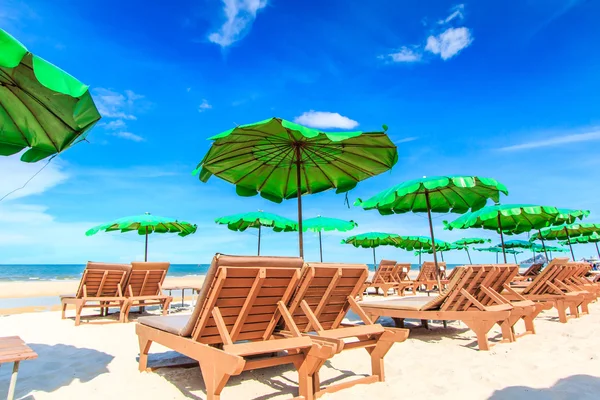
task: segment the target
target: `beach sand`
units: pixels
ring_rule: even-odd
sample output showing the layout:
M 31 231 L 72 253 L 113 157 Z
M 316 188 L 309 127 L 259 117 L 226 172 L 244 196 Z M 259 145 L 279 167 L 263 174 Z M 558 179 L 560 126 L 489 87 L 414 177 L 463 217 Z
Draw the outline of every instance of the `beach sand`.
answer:
M 385 359 L 386 382 L 367 385 L 360 385 L 322 397 L 326 400 L 356 398 L 404 399 L 410 396 L 417 396 L 422 399 L 535 399 L 598 399 L 600 391 L 600 353 L 597 340 L 600 329 L 600 304 L 591 304 L 590 314 L 564 324 L 558 323 L 555 310 L 545 312 L 536 319 L 537 334 L 523 337 L 511 344 L 498 344 L 488 352 L 478 351 L 474 335 L 462 323 L 452 322 L 446 330 L 439 324 L 431 324 L 431 330 L 413 329 L 407 342 L 394 345 Z M 175 399 L 205 399 L 204 385 L 198 368 L 162 368 L 150 373 L 140 373 L 137 368 L 138 346 L 134 323 L 124 324 L 114 323 L 114 317 L 94 319 L 75 328 L 73 319 L 61 320 L 59 311 L 0 316 L 0 336 L 20 335 L 39 355 L 39 359 L 22 362 L 17 387 L 17 398 L 38 399 L 68 399 L 75 398 L 98 399 L 114 398 Z M 286 366 L 246 372 L 230 379 L 222 394 L 222 399 L 286 399 L 296 393 L 297 374 Z M 369 374 L 371 361 L 363 348 L 344 352 L 336 357 L 321 370 L 322 381 L 340 381 L 357 374 Z M 150 365 L 186 362 L 177 354 L 154 343 L 151 349 Z M 5 398 L 11 366 L 0 367 L 0 398 Z M 384 324 L 392 324 L 387 318 Z

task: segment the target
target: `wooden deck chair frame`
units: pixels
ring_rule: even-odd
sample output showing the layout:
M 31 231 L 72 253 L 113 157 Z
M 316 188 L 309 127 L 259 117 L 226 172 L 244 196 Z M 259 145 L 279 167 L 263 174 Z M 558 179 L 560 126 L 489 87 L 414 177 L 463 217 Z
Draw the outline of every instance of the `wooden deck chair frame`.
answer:
M 390 289 L 395 289 L 399 286 L 395 279 L 395 275 L 397 272 L 396 261 L 382 259 L 371 280 L 365 279 L 362 289 L 359 295 L 362 300 L 364 292 L 365 294 L 368 288 L 376 288 L 376 293 L 377 295 L 380 288 L 383 292 L 383 296 L 387 297 Z
M 128 316 L 131 308 L 136 306 L 140 308 L 141 313 L 146 306 L 159 305 L 162 307 L 162 315 L 167 315 L 170 304 L 173 298 L 163 293 L 162 286 L 170 265 L 168 262 L 132 262 L 132 268 L 127 282 L 125 294 L 128 300 L 125 305 L 123 321 L 129 322 Z
M 290 300 L 300 278 L 302 259 L 286 257 L 228 256 L 217 254 L 213 260 L 193 313 L 189 318 L 185 326 L 174 333 L 165 331 L 164 323 L 180 316 L 174 315 L 139 318 L 136 326 L 140 347 L 139 369 L 144 372 L 147 368 L 147 356 L 153 341 L 198 361 L 206 387 L 208 400 L 217 400 L 230 377 L 240 374 L 244 371 L 287 364 L 293 364 L 299 373 L 299 399 L 313 400 L 314 396 L 311 371 L 335 353 L 333 346 L 313 342 L 310 337 L 303 336 L 296 326 L 286 305 Z M 290 337 L 278 338 L 273 335 L 279 319 L 284 321 Z
M 591 269 L 590 263 L 580 262 L 569 263 L 573 265 L 578 269 L 571 279 L 571 280 L 575 285 L 581 287 L 590 292 L 594 293 L 597 299 L 600 294 L 600 284 L 595 283 L 586 276 Z
M 531 265 L 530 265 L 526 271 L 522 273 L 519 273 L 515 276 L 514 281 L 522 281 L 531 280 L 540 273 L 543 267 L 543 263 L 535 263 Z
M 422 263 L 419 273 L 417 277 L 413 282 L 413 291 L 416 295 L 416 289 L 420 290 L 424 285 L 426 291 L 432 291 L 438 285 L 437 280 L 435 267 L 435 263 L 430 261 L 426 261 Z M 438 262 L 438 267 L 440 270 L 440 282 L 443 286 L 448 283 L 446 276 L 446 262 Z
M 595 290 L 589 288 L 585 288 L 578 278 L 582 271 L 580 263 L 574 262 L 568 262 L 564 268 L 562 274 L 557 279 L 556 285 L 564 291 L 564 293 L 577 294 L 582 296 L 583 300 L 579 306 L 581 309 L 580 314 L 589 314 L 589 303 L 596 301 L 597 297 Z
M 123 287 L 128 278 L 131 268 L 129 264 L 115 264 L 95 262 L 88 262 L 84 271 L 77 291 L 75 295 L 69 295 L 61 296 L 62 319 L 66 319 L 66 309 L 68 305 L 75 305 L 75 326 L 79 326 L 81 321 L 81 313 L 84 308 L 100 308 L 100 316 L 107 314 L 109 308 L 119 308 L 120 312 L 119 321 L 124 322 L 124 309 L 126 301 L 123 291 Z
M 409 289 L 413 290 L 413 295 L 416 295 L 416 291 L 414 291 L 414 283 L 410 277 L 411 263 L 396 263 L 397 271 L 395 275 L 395 279 L 398 285 L 397 288 L 397 292 L 400 296 L 404 296 L 405 289 Z
M 461 266 L 456 268 L 453 278 L 441 295 L 431 299 L 425 304 L 421 304 L 414 309 L 403 308 L 402 303 L 406 301 L 406 304 L 417 301 L 418 297 L 372 302 L 360 302 L 361 307 L 373 321 L 382 316 L 392 317 L 397 326 L 404 327 L 404 319 L 429 320 L 440 320 L 444 321 L 455 320 L 463 321 L 476 335 L 480 350 L 489 350 L 491 346 L 488 340 L 487 334 L 495 324 L 506 326 L 503 322 L 507 320 L 513 307 L 509 304 L 502 303 L 486 306 L 475 298 L 479 286 L 484 277 L 485 269 L 469 266 Z
M 383 359 L 394 343 L 404 342 L 408 336 L 408 329 L 385 328 L 372 322 L 355 300 L 362 290 L 364 281 L 368 275 L 368 266 L 360 264 L 310 263 L 304 267 L 299 286 L 290 303 L 289 310 L 296 325 L 302 333 L 311 337 L 313 341 L 334 345 L 337 353 L 348 349 L 365 348 L 371 358 L 372 375 L 339 384 L 332 384 L 322 389 L 319 376 L 319 370 L 322 365 L 316 365 L 313 374 L 313 382 L 316 399 L 326 393 L 332 393 L 362 383 L 383 382 L 385 378 Z M 350 309 L 360 318 L 364 325 L 341 323 Z M 353 342 L 345 343 L 344 339 L 357 338 Z

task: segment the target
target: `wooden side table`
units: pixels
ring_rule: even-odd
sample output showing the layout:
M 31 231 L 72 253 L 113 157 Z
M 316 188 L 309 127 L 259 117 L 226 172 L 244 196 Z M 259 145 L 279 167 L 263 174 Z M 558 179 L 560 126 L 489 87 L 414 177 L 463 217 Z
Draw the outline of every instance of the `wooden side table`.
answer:
M 7 399 L 8 400 L 13 400 L 17 378 L 18 371 L 20 362 L 26 360 L 35 359 L 39 356 L 19 337 L 15 335 L 10 337 L 0 337 L 0 366 L 4 363 L 13 362 L 13 371 L 11 376 Z

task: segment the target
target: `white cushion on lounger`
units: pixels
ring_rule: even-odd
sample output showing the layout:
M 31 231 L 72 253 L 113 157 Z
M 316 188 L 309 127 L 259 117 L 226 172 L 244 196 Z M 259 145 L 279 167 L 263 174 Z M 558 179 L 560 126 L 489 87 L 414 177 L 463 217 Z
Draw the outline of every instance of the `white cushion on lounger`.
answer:
M 139 317 L 136 321 L 141 324 L 153 327 L 160 330 L 175 334 L 181 336 L 186 326 L 190 319 L 191 315 L 178 315 L 156 316 Z

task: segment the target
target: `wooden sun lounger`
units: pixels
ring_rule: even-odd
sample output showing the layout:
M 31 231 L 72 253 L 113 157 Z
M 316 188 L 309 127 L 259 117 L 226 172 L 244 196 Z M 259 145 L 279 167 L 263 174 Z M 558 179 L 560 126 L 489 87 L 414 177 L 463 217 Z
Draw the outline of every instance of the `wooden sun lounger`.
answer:
M 404 327 L 404 319 L 431 320 L 461 320 L 476 334 L 480 350 L 489 350 L 490 346 L 488 341 L 487 334 L 496 323 L 501 325 L 508 319 L 513 308 L 510 304 L 501 303 L 493 299 L 489 302 L 495 304 L 485 305 L 475 298 L 479 293 L 478 289 L 485 276 L 485 272 L 481 267 L 473 266 L 462 266 L 456 268 L 453 278 L 441 295 L 434 297 L 420 297 L 400 298 L 369 302 L 359 302 L 362 309 L 374 320 L 381 316 L 387 316 L 393 318 L 397 326 Z
M 523 273 L 519 273 L 515 276 L 514 281 L 520 281 L 531 280 L 540 273 L 543 267 L 543 263 L 534 263 L 524 272 Z
M 125 293 L 127 298 L 123 320 L 128 323 L 128 316 L 131 308 L 135 306 L 139 307 L 142 313 L 144 306 L 155 305 L 162 305 L 162 315 L 167 314 L 172 297 L 162 293 L 162 285 L 169 269 L 170 263 L 166 262 L 132 262 L 132 267 L 127 284 Z
M 313 342 L 310 337 L 301 335 L 286 306 L 299 282 L 303 260 L 299 258 L 273 257 L 242 257 L 217 254 L 213 260 L 192 314 L 145 317 L 139 318 L 136 326 L 140 347 L 139 370 L 146 371 L 148 353 L 152 343 L 156 342 L 198 361 L 206 388 L 208 400 L 218 399 L 229 378 L 245 371 L 292 363 L 299 373 L 299 391 L 301 398 L 312 400 L 314 396 L 311 374 L 315 367 L 334 354 L 334 347 Z M 291 337 L 279 338 L 274 336 L 275 328 L 282 318 Z
M 556 285 L 565 293 L 582 295 L 583 299 L 580 305 L 581 309 L 580 314 L 589 314 L 588 304 L 596 300 L 597 296 L 594 289 L 590 288 L 586 289 L 581 282 L 578 281 L 578 276 L 581 272 L 581 264 L 576 262 L 568 262 L 560 274 L 557 278 Z
M 556 308 L 558 312 L 560 322 L 566 323 L 569 318 L 573 318 L 578 316 L 578 306 L 582 304 L 584 300 L 584 296 L 576 293 L 565 293 L 559 285 L 559 279 L 564 275 L 566 266 L 568 262 L 568 258 L 555 258 L 536 276 L 532 282 L 525 286 L 521 285 L 512 285 L 510 290 L 505 290 L 501 295 L 510 300 L 519 300 L 523 298 L 544 304 L 545 309 Z M 570 311 L 570 316 L 566 314 L 567 307 Z
M 397 272 L 396 261 L 382 259 L 372 278 L 364 280 L 364 283 L 360 295 L 361 299 L 364 293 L 366 293 L 368 288 L 376 288 L 376 295 L 380 288 L 383 292 L 383 296 L 387 297 L 390 289 L 394 289 L 398 287 L 398 284 L 395 279 L 395 275 Z
M 402 296 L 404 296 L 404 291 L 409 288 L 413 291 L 412 295 L 416 295 L 416 291 L 414 291 L 414 283 L 411 279 L 409 275 L 411 268 L 411 263 L 397 263 L 396 266 L 397 271 L 395 275 L 395 280 L 397 283 L 397 293 Z
M 591 264 L 584 262 L 570 262 L 569 265 L 574 265 L 576 268 L 576 272 L 571 279 L 574 284 L 583 288 L 583 289 L 595 294 L 596 300 L 600 294 L 600 284 L 594 282 L 586 276 L 591 271 Z
M 348 349 L 365 348 L 371 357 L 372 375 L 339 384 L 321 388 L 319 373 L 320 365 L 316 365 L 313 374 L 313 384 L 316 397 L 362 383 L 382 382 L 385 380 L 383 359 L 393 344 L 407 339 L 409 333 L 407 329 L 385 328 L 371 321 L 355 300 L 360 293 L 368 273 L 367 265 L 356 264 L 334 264 L 312 263 L 305 266 L 299 286 L 290 304 L 289 310 L 300 332 L 310 335 L 313 341 L 334 345 L 337 353 Z M 351 309 L 365 325 L 343 324 L 342 320 Z M 344 341 L 355 338 L 350 342 Z
M 61 295 L 62 319 L 66 319 L 65 314 L 67 305 L 71 304 L 75 306 L 75 326 L 80 325 L 81 313 L 84 308 L 99 307 L 101 311 L 101 315 L 108 311 L 108 308 L 117 307 L 120 309 L 120 322 L 124 322 L 124 309 L 126 301 L 123 290 L 124 285 L 128 278 L 132 266 L 124 264 L 115 264 L 92 262 L 88 262 L 81 279 L 79 287 L 75 295 Z
M 430 291 L 437 287 L 438 283 L 436 273 L 435 264 L 434 262 L 426 261 L 422 265 L 417 279 L 413 281 L 413 290 L 415 294 L 417 289 L 421 290 L 420 289 L 424 286 L 426 291 Z M 443 286 L 449 282 L 446 276 L 446 262 L 438 262 L 439 271 L 439 275 L 440 281 Z

